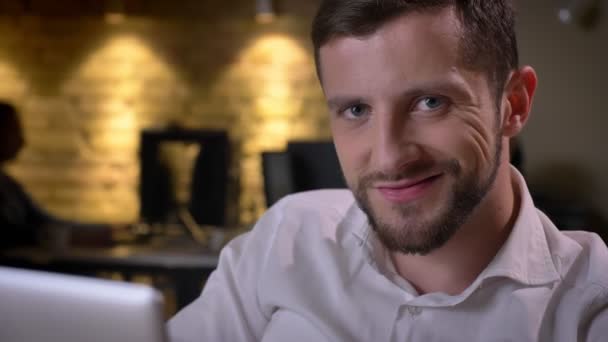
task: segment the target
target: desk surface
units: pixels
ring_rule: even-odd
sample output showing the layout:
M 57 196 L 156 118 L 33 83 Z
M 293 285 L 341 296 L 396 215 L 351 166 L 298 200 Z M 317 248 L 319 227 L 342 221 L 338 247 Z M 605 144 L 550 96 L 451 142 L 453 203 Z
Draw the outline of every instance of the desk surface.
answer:
M 153 268 L 170 270 L 187 269 L 198 269 L 207 271 L 216 268 L 219 256 L 219 251 L 210 249 L 197 244 L 193 241 L 184 239 L 176 240 L 155 239 L 144 244 L 127 244 L 108 247 L 71 247 L 59 250 L 55 250 L 39 247 L 25 247 L 15 248 L 0 252 L 1 257 L 5 259 L 21 260 L 40 265 L 60 263 L 80 264 L 96 268 L 105 266 L 110 267 L 129 267 L 145 269 Z
M 104 271 L 119 272 L 128 278 L 134 274 L 146 274 L 169 277 L 175 288 L 177 309 L 184 307 L 199 295 L 204 281 L 217 266 L 219 255 L 219 249 L 210 249 L 186 238 L 154 238 L 145 243 L 116 245 L 111 247 L 68 248 L 57 250 L 40 247 L 26 247 L 16 248 L 0 251 L 0 263 L 9 266 L 83 275 L 95 275 L 95 273 Z

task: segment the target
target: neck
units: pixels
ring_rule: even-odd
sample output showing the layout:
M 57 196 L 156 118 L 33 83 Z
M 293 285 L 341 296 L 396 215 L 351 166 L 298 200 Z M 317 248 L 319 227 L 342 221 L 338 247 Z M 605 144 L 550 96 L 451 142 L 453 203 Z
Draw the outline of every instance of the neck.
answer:
M 420 294 L 435 292 L 441 292 L 453 295 L 461 293 L 471 284 L 493 259 L 508 237 L 510 233 L 519 209 L 520 196 L 512 182 L 509 164 L 502 164 L 499 170 L 494 185 L 466 222 L 444 246 L 424 256 L 399 253 L 391 253 L 391 258 L 399 275 L 406 279 L 417 289 Z

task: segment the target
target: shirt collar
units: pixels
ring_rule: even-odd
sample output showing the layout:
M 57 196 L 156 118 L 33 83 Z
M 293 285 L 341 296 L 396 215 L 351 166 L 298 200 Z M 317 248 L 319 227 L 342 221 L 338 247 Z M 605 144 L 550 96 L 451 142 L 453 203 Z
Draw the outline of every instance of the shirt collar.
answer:
M 553 261 L 543 226 L 538 213 L 523 177 L 513 166 L 511 172 L 514 185 L 518 187 L 521 199 L 519 213 L 509 237 L 490 264 L 478 277 L 479 282 L 492 277 L 506 277 L 527 285 L 542 285 L 559 280 L 560 276 Z
M 375 234 L 371 228 L 369 221 L 366 214 L 361 210 L 357 201 L 354 202 L 349 210 L 346 215 L 348 219 L 348 223 L 351 224 L 351 232 L 356 238 L 358 242 L 359 246 L 365 246 L 369 248 L 373 246 L 370 245 L 370 237 L 373 237 Z

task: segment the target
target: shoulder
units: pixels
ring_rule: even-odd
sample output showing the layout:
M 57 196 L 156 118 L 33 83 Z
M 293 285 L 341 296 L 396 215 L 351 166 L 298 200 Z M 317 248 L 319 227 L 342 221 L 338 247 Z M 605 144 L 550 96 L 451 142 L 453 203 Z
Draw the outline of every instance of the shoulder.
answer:
M 346 225 L 347 227 L 341 229 L 342 222 L 347 221 L 353 214 L 358 215 L 359 211 L 352 194 L 349 190 L 320 190 L 298 193 L 287 196 L 271 207 L 256 225 L 255 229 L 266 229 L 270 226 L 275 239 L 282 243 L 286 240 L 295 240 L 297 235 L 299 241 L 317 239 L 321 236 L 333 236 L 344 235 L 345 231 L 353 228 L 351 224 Z
M 285 283 L 309 273 L 313 270 L 319 270 L 318 274 L 328 271 L 329 264 L 334 265 L 334 271 L 337 273 L 352 261 L 352 253 L 347 253 L 357 246 L 357 237 L 352 232 L 366 223 L 366 217 L 358 208 L 352 194 L 347 190 L 321 190 L 295 194 L 287 196 L 275 204 L 261 217 L 250 231 L 230 241 L 222 250 L 218 268 L 237 275 L 242 279 L 248 279 L 253 283 L 268 283 L 270 288 L 277 289 L 282 284 L 288 287 Z M 325 259 L 328 263 L 318 263 Z M 265 288 L 259 284 L 258 288 Z
M 256 249 L 267 250 L 273 245 L 284 243 L 288 240 L 294 241 L 299 236 L 298 242 L 302 243 L 306 240 L 315 239 L 322 235 L 337 235 L 342 222 L 350 216 L 349 211 L 357 213 L 357 208 L 352 193 L 346 189 L 319 190 L 297 193 L 286 196 L 270 208 L 256 223 L 250 231 L 232 241 L 230 245 L 255 245 Z
M 608 291 L 608 248 L 604 242 L 597 234 L 583 231 L 566 231 L 561 233 L 580 247 L 580 251 L 576 256 L 576 261 L 574 264 L 579 271 L 579 277 L 585 280 L 592 285 L 602 288 L 604 292 Z
M 8 174 L 6 173 L 2 170 L 0 170 L 0 184 L 2 189 L 18 190 L 21 191 L 21 187 L 17 181 Z
M 555 265 L 563 281 L 577 288 L 584 288 L 593 292 L 604 293 L 608 293 L 608 272 L 606 266 L 608 263 L 608 248 L 604 242 L 597 234 L 584 231 L 559 231 L 546 216 L 542 215 L 542 220 L 554 265 Z
M 336 298 L 330 295 L 345 284 L 349 283 L 357 273 L 364 261 L 361 245 L 360 231 L 367 229 L 367 217 L 358 207 L 351 192 L 347 190 L 322 190 L 291 195 L 280 201 L 268 211 L 252 231 L 252 240 L 263 241 L 265 253 L 261 261 L 258 276 L 258 298 L 263 312 L 269 313 L 281 306 L 308 307 L 311 303 L 309 298 L 316 298 L 324 303 Z M 266 239 L 259 240 L 258 234 L 263 231 Z M 323 289 L 323 294 L 319 294 L 319 289 Z M 311 287 L 311 281 L 316 285 Z

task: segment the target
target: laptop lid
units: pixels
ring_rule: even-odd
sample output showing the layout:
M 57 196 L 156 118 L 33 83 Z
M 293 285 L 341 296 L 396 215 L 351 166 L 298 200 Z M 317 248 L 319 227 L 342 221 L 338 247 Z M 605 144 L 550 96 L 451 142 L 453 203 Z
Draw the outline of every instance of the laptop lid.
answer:
M 52 273 L 0 267 L 0 342 L 35 342 L 39 341 L 58 342 L 112 342 L 119 341 L 142 342 L 167 342 L 164 324 L 162 296 L 155 289 L 143 285 Z

